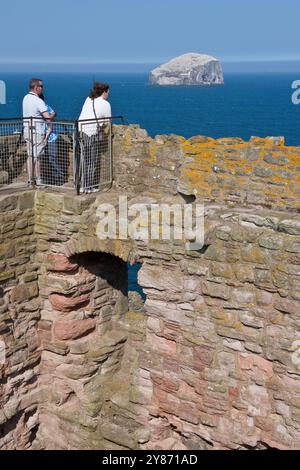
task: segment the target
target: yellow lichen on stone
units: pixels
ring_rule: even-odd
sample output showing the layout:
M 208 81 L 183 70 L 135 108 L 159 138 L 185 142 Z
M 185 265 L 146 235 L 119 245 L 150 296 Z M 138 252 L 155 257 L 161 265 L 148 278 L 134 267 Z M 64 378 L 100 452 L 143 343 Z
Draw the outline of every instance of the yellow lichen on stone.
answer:
M 236 197 L 243 201 L 242 192 L 249 194 L 250 200 L 256 201 L 261 200 L 262 205 L 270 205 L 270 203 L 279 207 L 289 204 L 295 207 L 295 200 L 300 181 L 299 165 L 300 159 L 300 154 L 297 147 L 285 147 L 283 139 L 276 140 L 269 138 L 254 138 L 249 142 L 245 142 L 240 139 L 231 138 L 213 139 L 204 138 L 200 136 L 181 142 L 181 148 L 185 157 L 180 171 L 180 185 L 191 192 L 197 191 L 198 195 L 204 196 L 208 200 L 214 200 L 229 201 L 233 190 Z
M 129 128 L 127 129 L 126 130 L 124 135 L 123 142 L 124 146 L 129 147 L 131 147 L 133 145 L 131 131 L 130 133 L 130 128 Z
M 149 158 L 153 164 L 154 163 L 156 162 L 156 154 L 157 146 L 153 140 L 152 140 L 149 146 Z

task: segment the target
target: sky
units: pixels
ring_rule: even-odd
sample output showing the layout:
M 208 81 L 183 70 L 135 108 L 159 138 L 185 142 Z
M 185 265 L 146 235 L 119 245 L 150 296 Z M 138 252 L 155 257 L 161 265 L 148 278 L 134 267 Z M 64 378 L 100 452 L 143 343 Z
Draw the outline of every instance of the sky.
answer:
M 24 2 L 24 0 L 2 0 L 0 8 L 0 64 L 43 64 L 131 63 L 140 64 L 145 63 L 160 64 L 178 55 L 189 52 L 206 53 L 217 57 L 223 62 L 256 61 L 300 61 L 300 35 L 299 31 L 300 11 L 300 0 L 143 0 L 51 0 L 51 2 Z

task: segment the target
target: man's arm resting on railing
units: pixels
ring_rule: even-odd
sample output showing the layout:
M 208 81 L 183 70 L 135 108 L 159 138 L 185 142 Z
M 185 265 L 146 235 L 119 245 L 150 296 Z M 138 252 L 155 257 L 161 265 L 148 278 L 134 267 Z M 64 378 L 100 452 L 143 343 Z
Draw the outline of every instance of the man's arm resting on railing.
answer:
M 42 114 L 43 118 L 47 120 L 51 120 L 52 119 L 51 114 L 47 113 L 49 112 L 45 112 L 43 113 Z
M 45 140 L 47 141 L 53 129 L 52 118 L 53 120 L 56 115 L 56 114 L 54 111 L 50 113 L 48 112 L 43 113 L 43 116 L 45 120 L 49 123 L 47 131 L 45 136 Z

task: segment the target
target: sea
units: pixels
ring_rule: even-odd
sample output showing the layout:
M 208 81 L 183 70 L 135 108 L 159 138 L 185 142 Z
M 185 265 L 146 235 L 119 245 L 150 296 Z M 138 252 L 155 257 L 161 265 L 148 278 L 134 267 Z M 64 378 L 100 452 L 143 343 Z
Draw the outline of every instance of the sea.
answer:
M 225 85 L 219 86 L 201 87 L 197 86 L 163 87 L 148 85 L 148 73 L 98 73 L 42 73 L 46 100 L 57 113 L 57 118 L 75 119 L 79 116 L 83 102 L 88 94 L 94 79 L 110 83 L 110 100 L 114 116 L 123 115 L 125 123 L 137 123 L 152 136 L 159 134 L 177 134 L 188 138 L 195 135 L 205 135 L 215 138 L 237 136 L 247 140 L 252 136 L 285 136 L 287 145 L 300 145 L 300 105 L 292 104 L 292 83 L 300 78 L 300 73 L 225 73 Z M 0 105 L 0 117 L 19 117 L 21 113 L 22 98 L 26 92 L 31 74 L 25 73 L 10 73 L 0 72 L 0 79 L 6 83 L 6 105 Z
M 300 105 L 293 104 L 292 96 L 295 91 L 291 85 L 300 78 L 300 73 L 263 73 L 225 73 L 225 84 L 221 86 L 181 86 L 177 87 L 167 86 L 151 86 L 148 82 L 148 73 L 91 73 L 77 73 L 48 72 L 42 74 L 46 102 L 56 111 L 58 119 L 78 119 L 83 103 L 88 94 L 94 80 L 106 82 L 110 85 L 110 101 L 114 116 L 123 116 L 124 124 L 138 124 L 153 137 L 158 134 L 177 134 L 187 138 L 197 135 L 203 135 L 215 138 L 226 137 L 240 137 L 247 141 L 252 136 L 284 136 L 287 145 L 296 146 L 300 145 Z M 23 72 L 0 72 L 0 79 L 6 83 L 6 105 L 0 105 L 0 118 L 21 117 L 22 99 L 26 92 L 31 74 Z M 143 294 L 136 278 L 139 266 L 129 269 L 129 289 Z M 121 119 L 116 119 L 116 123 L 120 123 Z

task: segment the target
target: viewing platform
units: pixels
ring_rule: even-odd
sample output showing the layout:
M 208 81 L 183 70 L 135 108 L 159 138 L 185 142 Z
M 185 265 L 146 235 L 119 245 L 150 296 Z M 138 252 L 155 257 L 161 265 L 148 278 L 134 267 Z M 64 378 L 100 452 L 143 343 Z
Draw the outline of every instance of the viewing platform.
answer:
M 59 120 L 48 123 L 40 118 L 22 118 L 0 119 L 0 191 L 26 187 L 39 188 L 43 187 L 56 188 L 76 191 L 76 194 L 96 192 L 111 186 L 113 178 L 112 159 L 112 119 L 122 119 L 121 115 L 113 118 L 85 120 Z

